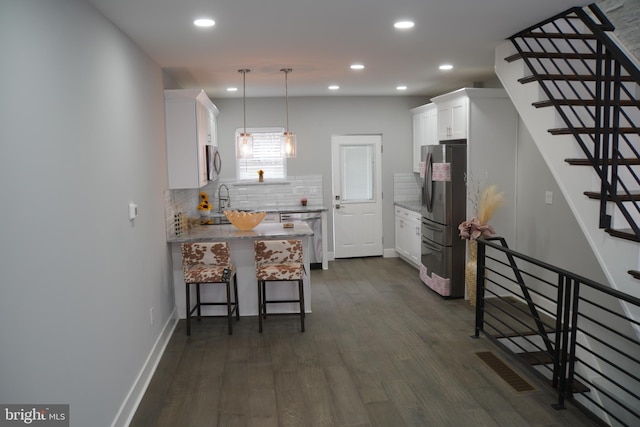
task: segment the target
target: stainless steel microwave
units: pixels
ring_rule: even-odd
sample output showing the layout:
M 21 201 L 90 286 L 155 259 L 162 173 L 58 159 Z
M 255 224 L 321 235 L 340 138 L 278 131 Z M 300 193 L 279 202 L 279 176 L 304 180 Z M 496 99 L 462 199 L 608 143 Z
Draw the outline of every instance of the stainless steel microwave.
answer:
M 218 148 L 212 145 L 205 145 L 206 153 L 207 177 L 207 181 L 215 181 L 219 178 L 219 174 L 221 169 L 221 158 L 219 153 Z

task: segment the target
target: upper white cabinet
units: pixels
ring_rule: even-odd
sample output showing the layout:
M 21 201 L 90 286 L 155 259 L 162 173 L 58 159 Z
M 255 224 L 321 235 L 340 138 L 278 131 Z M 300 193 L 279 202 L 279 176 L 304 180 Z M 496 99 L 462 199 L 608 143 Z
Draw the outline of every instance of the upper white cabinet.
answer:
M 468 99 L 466 95 L 457 91 L 450 94 L 440 96 L 432 99 L 437 107 L 437 133 L 439 141 L 466 139 L 468 134 L 467 129 L 467 103 Z
M 410 110 L 413 115 L 413 172 L 419 173 L 419 168 L 421 151 L 420 147 L 426 145 L 431 145 L 438 144 L 437 127 L 437 109 L 434 103 L 423 105 Z
M 165 114 L 169 189 L 199 188 L 207 184 L 207 162 L 206 145 L 217 147 L 216 117 L 219 111 L 202 90 L 165 90 Z

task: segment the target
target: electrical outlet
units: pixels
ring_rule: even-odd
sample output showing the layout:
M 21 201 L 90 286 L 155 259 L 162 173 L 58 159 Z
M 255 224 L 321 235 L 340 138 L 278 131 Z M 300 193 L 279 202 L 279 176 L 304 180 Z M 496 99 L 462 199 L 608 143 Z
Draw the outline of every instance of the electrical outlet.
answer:
M 545 203 L 549 205 L 551 205 L 553 202 L 553 192 L 551 191 L 546 191 L 545 194 Z
M 150 324 L 153 325 L 154 323 L 154 308 L 152 308 L 154 307 L 150 308 Z

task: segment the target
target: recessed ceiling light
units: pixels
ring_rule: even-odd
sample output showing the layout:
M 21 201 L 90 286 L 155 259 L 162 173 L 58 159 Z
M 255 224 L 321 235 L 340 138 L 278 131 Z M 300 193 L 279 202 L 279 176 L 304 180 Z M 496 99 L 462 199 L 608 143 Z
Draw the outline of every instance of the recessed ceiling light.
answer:
M 403 85 L 401 85 L 396 87 L 396 90 L 401 91 L 407 90 L 407 86 Z
M 412 21 L 406 20 L 402 20 L 404 21 L 398 21 L 394 23 L 394 27 L 397 29 L 409 29 L 414 27 L 415 23 Z
M 193 24 L 198 27 L 211 27 L 215 25 L 215 21 L 211 19 L 207 18 L 200 18 L 193 21 Z
M 453 69 L 453 65 L 449 64 L 443 64 L 439 66 L 439 69 L 445 71 Z
M 329 88 L 327 89 L 332 90 L 338 90 L 340 87 L 337 85 L 331 85 L 327 87 Z
M 236 87 L 230 87 L 226 89 L 229 92 L 234 92 L 238 91 L 238 88 Z
M 352 64 L 350 67 L 351 69 L 356 70 L 361 70 L 365 68 L 366 67 L 362 64 Z

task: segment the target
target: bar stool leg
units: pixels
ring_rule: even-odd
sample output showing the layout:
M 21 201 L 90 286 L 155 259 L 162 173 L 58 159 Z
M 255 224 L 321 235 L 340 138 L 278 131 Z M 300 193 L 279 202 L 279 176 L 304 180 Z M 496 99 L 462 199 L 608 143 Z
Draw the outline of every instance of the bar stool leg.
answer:
M 262 319 L 263 304 L 264 294 L 263 296 L 264 288 L 264 282 L 262 281 L 258 281 L 258 306 L 259 311 L 258 313 L 259 327 L 259 331 L 261 334 L 263 330 Z
M 197 310 L 197 320 L 200 321 L 201 319 L 201 307 L 200 288 L 200 283 L 196 283 L 196 290 Z
M 234 283 L 234 296 L 236 315 L 236 320 L 240 320 L 239 309 L 238 297 L 237 284 L 237 275 L 234 274 L 234 279 L 233 277 Z
M 226 296 L 227 300 L 226 301 L 227 312 L 228 332 L 229 335 L 232 335 L 232 308 L 230 282 L 230 280 L 229 280 L 225 282 L 226 288 Z
M 303 280 L 298 280 L 298 285 L 300 304 L 301 329 L 302 332 L 305 332 L 305 323 L 304 325 L 305 315 L 304 295 L 303 286 Z
M 190 336 L 190 316 L 191 312 L 190 299 L 190 284 L 186 282 L 186 322 L 187 336 Z
M 262 315 L 265 320 L 267 317 L 267 310 L 266 291 L 266 281 L 262 281 Z

